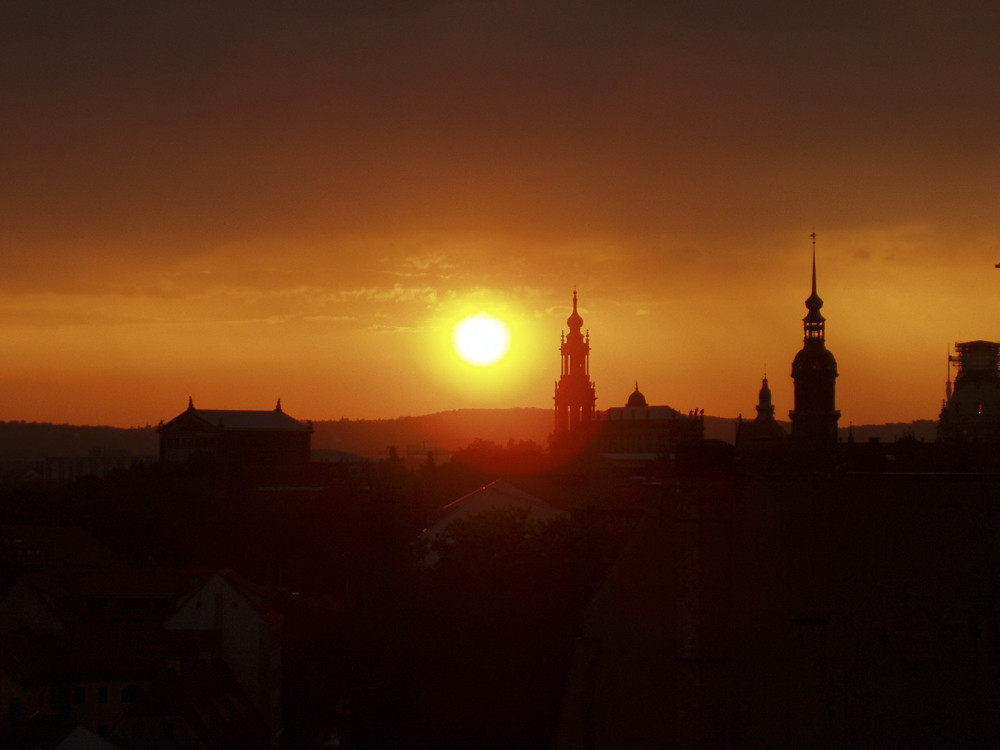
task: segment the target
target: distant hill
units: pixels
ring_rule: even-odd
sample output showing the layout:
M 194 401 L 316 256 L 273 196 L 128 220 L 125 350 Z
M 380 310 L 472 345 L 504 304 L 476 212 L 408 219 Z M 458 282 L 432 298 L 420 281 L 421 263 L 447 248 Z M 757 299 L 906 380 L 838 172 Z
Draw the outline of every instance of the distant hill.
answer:
M 150 426 L 127 429 L 103 426 L 83 426 L 17 421 L 0 423 L 0 460 L 38 460 L 50 457 L 83 457 L 97 454 L 110 455 L 130 455 L 136 458 L 157 456 L 159 451 L 156 429 Z
M 509 442 L 532 441 L 545 447 L 553 426 L 552 410 L 537 408 L 512 408 L 508 409 L 462 409 L 419 416 L 374 420 L 322 420 L 313 422 L 312 448 L 319 450 L 333 450 L 374 458 L 387 457 L 390 446 L 395 446 L 400 455 L 421 456 L 432 450 L 438 453 L 452 453 L 479 439 L 505 445 Z M 0 422 L 0 461 L 37 460 L 49 457 L 81 457 L 102 453 L 106 455 L 129 455 L 138 458 L 158 456 L 158 439 L 155 427 L 128 428 L 64 425 L 28 422 Z M 908 435 L 929 442 L 935 441 L 936 421 L 918 420 L 910 423 L 853 426 L 854 439 L 860 443 L 875 437 L 887 443 Z M 705 416 L 705 437 L 732 443 L 735 439 L 736 419 Z M 847 440 L 848 427 L 841 427 L 840 438 Z M 789 430 L 789 423 L 781 423 Z

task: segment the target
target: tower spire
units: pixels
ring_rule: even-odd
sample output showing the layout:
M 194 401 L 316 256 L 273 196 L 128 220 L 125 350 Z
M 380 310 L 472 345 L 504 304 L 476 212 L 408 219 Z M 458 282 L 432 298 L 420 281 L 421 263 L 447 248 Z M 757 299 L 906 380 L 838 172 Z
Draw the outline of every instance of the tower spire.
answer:
M 836 361 L 832 354 L 825 348 L 825 319 L 820 310 L 824 304 L 817 292 L 816 265 L 816 232 L 810 234 L 812 241 L 811 293 L 805 304 L 809 312 L 803 319 L 804 345 L 793 361 L 792 372 L 794 383 L 794 409 L 789 413 L 792 423 L 792 437 L 807 445 L 827 449 L 837 445 L 837 423 L 840 415 L 835 402 L 835 382 L 838 375 Z
M 817 297 L 816 280 L 816 233 L 814 230 L 810 236 L 812 240 L 812 296 Z
M 590 379 L 589 370 L 589 356 L 590 350 L 589 331 L 584 335 L 582 328 L 584 322 L 578 310 L 578 295 L 574 285 L 572 305 L 572 312 L 566 321 L 569 331 L 561 336 L 560 352 L 562 361 L 561 374 L 555 390 L 555 436 L 563 436 L 591 422 L 594 418 L 596 397 L 593 383 Z
M 817 293 L 816 268 L 816 234 L 814 231 L 810 236 L 812 240 L 812 263 L 811 294 L 804 304 L 809 311 L 803 320 L 804 326 L 804 338 L 806 342 L 812 341 L 822 342 L 825 337 L 825 319 L 820 311 L 823 306 L 823 301 Z

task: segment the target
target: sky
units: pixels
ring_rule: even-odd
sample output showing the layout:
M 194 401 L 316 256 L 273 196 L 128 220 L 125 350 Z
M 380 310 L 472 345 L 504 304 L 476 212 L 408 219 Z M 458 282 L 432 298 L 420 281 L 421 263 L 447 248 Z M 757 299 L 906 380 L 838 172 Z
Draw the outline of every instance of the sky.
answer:
M 957 340 L 1000 340 L 1000 138 L 1000 5 L 987 2 L 783 2 L 407 1 L 1 0 L 0 16 L 0 419 L 137 426 L 168 420 L 187 407 L 269 410 L 280 396 L 285 411 L 301 419 L 390 418 L 463 408 L 550 407 L 574 287 L 591 342 L 598 408 L 623 405 L 637 382 L 649 402 L 719 416 L 751 416 L 766 372 L 779 418 L 792 408 L 791 360 L 801 347 L 815 231 L 818 292 L 825 302 L 827 346 L 838 360 L 837 402 L 843 425 L 937 418 L 944 395 L 949 349 Z M 509 356 L 491 368 L 467 365 L 450 348 L 452 324 L 479 311 L 507 320 L 514 340 Z

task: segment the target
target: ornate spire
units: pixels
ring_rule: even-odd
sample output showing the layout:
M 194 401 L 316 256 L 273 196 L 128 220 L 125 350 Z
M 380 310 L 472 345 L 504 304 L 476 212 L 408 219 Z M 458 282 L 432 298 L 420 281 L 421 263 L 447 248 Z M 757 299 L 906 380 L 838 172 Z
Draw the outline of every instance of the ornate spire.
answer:
M 758 419 L 766 419 L 773 420 L 774 416 L 775 408 L 772 403 L 772 396 L 766 375 L 762 380 L 762 385 L 759 394 L 758 404 L 756 408 Z
M 812 284 L 811 295 L 806 301 L 806 307 L 811 311 L 818 311 L 823 305 L 823 300 L 817 295 L 816 268 L 816 232 L 811 233 L 812 243 Z M 818 316 L 822 319 L 822 315 Z
M 819 312 L 823 305 L 823 300 L 818 296 L 816 276 L 816 233 L 814 232 L 810 235 L 812 239 L 812 283 L 811 294 L 804 303 L 809 311 L 803 319 L 804 325 L 804 338 L 806 342 L 813 341 L 823 341 L 825 337 L 825 317 Z
M 572 331 L 579 331 L 584 322 L 581 316 L 579 315 L 577 307 L 578 303 L 576 290 L 574 287 L 573 298 L 573 311 L 567 320 L 567 324 Z

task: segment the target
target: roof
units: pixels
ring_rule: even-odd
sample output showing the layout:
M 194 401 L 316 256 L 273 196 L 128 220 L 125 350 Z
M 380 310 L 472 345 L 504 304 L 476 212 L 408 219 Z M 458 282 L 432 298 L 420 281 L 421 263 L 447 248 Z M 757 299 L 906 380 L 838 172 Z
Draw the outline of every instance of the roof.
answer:
M 279 430 L 310 431 L 311 427 L 282 412 L 274 411 L 224 410 L 193 410 L 194 414 L 212 425 L 220 426 L 228 430 Z
M 53 750 L 119 750 L 119 746 L 108 741 L 84 727 L 78 725 Z
M 642 406 L 610 407 L 603 411 L 599 411 L 596 416 L 599 421 L 636 420 L 657 420 L 662 421 L 679 419 L 683 417 L 678 411 L 669 406 L 664 405 Z
M 503 480 L 498 479 L 444 506 L 444 514 L 435 524 L 425 531 L 425 535 L 433 535 L 439 533 L 450 523 L 456 519 L 494 510 L 516 507 L 529 509 L 529 518 L 542 520 L 567 515 L 565 511 L 522 490 Z
M 281 410 L 279 401 L 277 408 L 270 410 L 217 410 L 197 409 L 189 401 L 189 408 L 159 428 L 161 431 L 172 426 L 178 426 L 190 421 L 194 418 L 203 422 L 209 426 L 229 431 L 299 431 L 312 432 L 312 425 L 295 419 Z
M 490 512 L 513 508 L 527 509 L 527 519 L 542 521 L 569 516 L 568 512 L 546 502 L 522 490 L 503 480 L 498 479 L 444 506 L 444 514 L 421 535 L 425 539 L 432 539 L 440 535 L 454 521 Z M 436 551 L 428 554 L 425 558 L 425 564 L 432 565 L 437 562 L 438 556 Z

